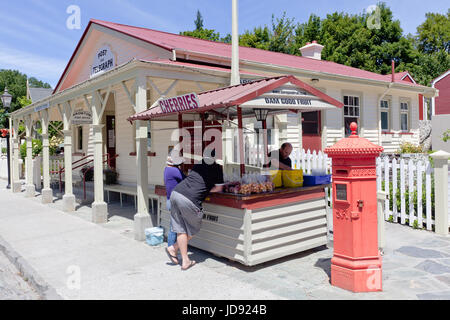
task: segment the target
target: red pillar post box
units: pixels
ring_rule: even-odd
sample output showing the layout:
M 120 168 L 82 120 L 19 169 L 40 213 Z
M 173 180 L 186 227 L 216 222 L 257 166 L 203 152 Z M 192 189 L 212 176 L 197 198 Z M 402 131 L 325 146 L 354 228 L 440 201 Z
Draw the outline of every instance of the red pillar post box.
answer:
M 353 122 L 350 126 L 352 133 L 350 137 L 342 139 L 332 146 L 323 150 L 332 158 L 333 202 L 333 225 L 334 247 L 333 257 L 331 261 L 331 284 L 338 287 L 355 292 L 382 291 L 382 260 L 378 249 L 377 230 L 377 201 L 376 178 L 376 158 L 384 149 L 366 139 L 356 136 L 357 125 Z

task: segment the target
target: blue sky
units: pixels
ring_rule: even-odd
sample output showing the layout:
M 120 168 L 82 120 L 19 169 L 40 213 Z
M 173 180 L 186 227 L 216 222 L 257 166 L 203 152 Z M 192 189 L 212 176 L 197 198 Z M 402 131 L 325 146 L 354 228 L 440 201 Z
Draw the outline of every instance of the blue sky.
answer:
M 231 32 L 231 0 L 177 0 L 165 1 L 143 0 L 112 0 L 108 1 L 92 0 L 2 0 L 0 15 L 0 69 L 15 69 L 49 83 L 54 87 L 62 73 L 80 38 L 90 19 L 93 18 L 155 29 L 175 33 L 193 29 L 197 8 L 201 11 L 204 21 L 204 27 L 217 30 L 223 36 Z M 305 22 L 311 13 L 324 17 L 329 13 L 340 11 L 352 13 L 360 13 L 378 1 L 371 0 L 319 0 L 311 1 L 289 0 L 239 0 L 239 29 L 241 33 L 254 27 L 266 24 L 270 26 L 272 13 L 279 18 L 285 10 L 288 17 L 295 18 L 295 22 Z M 415 33 L 416 27 L 424 21 L 426 12 L 446 13 L 449 6 L 446 0 L 392 0 L 386 2 L 394 14 L 394 18 L 400 20 L 404 33 Z M 81 15 L 81 29 L 69 29 L 65 24 L 70 15 L 66 11 L 70 5 L 79 6 Z

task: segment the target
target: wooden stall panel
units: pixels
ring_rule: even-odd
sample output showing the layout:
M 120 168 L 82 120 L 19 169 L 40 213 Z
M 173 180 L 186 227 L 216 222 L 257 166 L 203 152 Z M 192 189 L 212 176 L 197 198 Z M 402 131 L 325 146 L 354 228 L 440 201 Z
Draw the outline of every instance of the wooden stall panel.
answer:
M 327 244 L 327 224 L 325 199 L 319 199 L 306 201 L 295 205 L 285 206 L 280 206 L 266 210 L 260 210 L 252 211 L 251 240 L 249 255 L 247 258 L 248 265 L 253 265 L 313 248 L 319 246 Z

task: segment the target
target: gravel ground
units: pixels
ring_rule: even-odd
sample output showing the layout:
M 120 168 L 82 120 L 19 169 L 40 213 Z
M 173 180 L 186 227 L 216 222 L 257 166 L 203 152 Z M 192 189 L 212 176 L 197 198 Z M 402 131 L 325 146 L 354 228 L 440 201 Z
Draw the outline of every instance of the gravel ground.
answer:
M 0 300 L 39 300 L 41 299 L 39 295 L 22 277 L 18 270 L 8 259 L 1 251 L 0 254 Z

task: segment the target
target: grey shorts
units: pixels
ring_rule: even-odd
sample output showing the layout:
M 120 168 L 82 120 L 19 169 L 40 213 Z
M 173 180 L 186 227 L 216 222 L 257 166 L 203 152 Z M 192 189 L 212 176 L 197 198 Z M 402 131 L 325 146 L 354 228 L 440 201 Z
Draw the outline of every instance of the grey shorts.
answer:
M 177 233 L 184 233 L 188 235 L 188 236 L 192 236 L 199 232 L 201 227 L 203 214 L 203 210 L 199 209 L 193 202 L 181 194 L 177 192 L 173 191 L 170 196 L 171 208 L 171 231 Z

